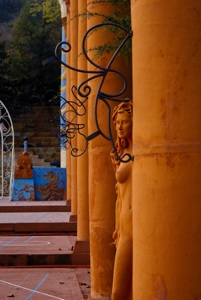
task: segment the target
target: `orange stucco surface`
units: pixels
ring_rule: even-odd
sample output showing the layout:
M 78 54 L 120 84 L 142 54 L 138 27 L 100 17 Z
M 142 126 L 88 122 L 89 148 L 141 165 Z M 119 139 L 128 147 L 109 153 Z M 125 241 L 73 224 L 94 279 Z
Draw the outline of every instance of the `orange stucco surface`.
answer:
M 200 145 L 201 137 L 201 106 L 200 101 L 201 87 L 200 83 L 201 75 L 201 34 L 199 22 L 199 16 L 201 12 L 201 1 L 135 1 L 132 6 L 132 14 L 134 35 L 133 44 L 133 82 L 135 87 L 134 92 L 134 121 L 133 134 L 135 162 L 133 169 L 133 228 L 134 244 L 133 267 L 133 297 L 138 300 L 155 299 L 188 300 L 199 297 L 201 290 L 200 280 L 201 276 L 201 259 L 200 255 L 201 249 L 201 221 L 200 217 L 201 211 L 201 170 Z
M 133 299 L 142 300 L 152 299 L 157 300 L 185 300 L 198 299 L 201 294 L 201 255 L 201 223 L 200 219 L 201 209 L 201 160 L 200 156 L 201 134 L 201 106 L 200 102 L 201 88 L 201 35 L 200 24 L 201 4 L 200 0 L 177 0 L 137 0 L 131 2 L 131 13 L 133 36 L 132 69 L 133 69 L 132 82 L 133 94 L 132 98 L 130 84 L 127 97 L 131 97 L 134 103 L 133 126 L 133 152 L 134 156 L 132 185 L 133 225 Z M 91 271 L 91 295 L 93 299 L 110 299 L 113 272 L 114 250 L 108 246 L 112 239 L 112 234 L 114 227 L 115 205 L 116 197 L 114 188 L 115 180 L 111 165 L 110 156 L 111 145 L 100 136 L 89 143 L 88 157 L 75 167 L 69 154 L 67 154 L 68 174 L 68 200 L 72 200 L 72 214 L 76 214 L 78 200 L 78 225 L 80 237 L 84 239 L 89 235 L 90 245 Z M 95 80 L 91 85 L 92 91 L 90 95 L 87 120 L 88 124 L 88 135 L 96 130 L 94 120 L 94 102 L 99 81 Z M 73 196 L 80 185 L 82 191 L 88 192 L 89 208 L 89 232 L 88 232 L 81 206 L 86 213 L 88 206 Z M 107 78 L 104 88 L 110 90 L 119 87 L 118 79 L 112 76 Z M 90 47 L 94 47 L 103 43 L 103 34 L 98 34 L 95 38 L 90 36 L 87 42 Z M 106 4 L 93 4 L 87 8 L 103 13 L 109 13 L 110 7 Z M 102 129 L 106 130 L 106 121 L 104 106 L 100 105 L 98 113 L 99 121 Z M 76 169 L 79 173 L 79 166 L 86 169 L 87 180 L 77 180 Z M 103 19 L 99 16 L 87 20 L 87 29 L 98 23 Z M 103 56 L 95 61 L 104 66 L 107 62 L 107 56 Z M 77 78 L 70 78 L 72 73 L 67 70 L 67 77 L 75 83 Z M 78 1 L 71 2 L 67 1 L 67 6 L 75 7 Z M 117 63 L 123 71 L 126 66 L 118 59 Z M 66 31 L 70 37 L 70 22 Z M 85 65 L 78 61 L 80 67 Z M 67 92 L 69 98 L 70 85 Z M 69 19 L 70 14 L 69 9 L 67 13 Z M 87 69 L 92 68 L 88 63 Z M 130 72 L 126 73 L 130 79 Z M 91 4 L 90 0 L 85 3 Z

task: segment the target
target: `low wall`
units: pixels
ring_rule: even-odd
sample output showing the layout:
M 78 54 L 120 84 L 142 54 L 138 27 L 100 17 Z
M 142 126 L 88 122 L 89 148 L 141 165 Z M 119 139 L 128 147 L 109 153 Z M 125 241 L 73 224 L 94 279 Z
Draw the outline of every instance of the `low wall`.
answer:
M 14 181 L 11 200 L 16 201 L 54 201 L 65 200 L 66 196 L 66 168 L 44 167 L 33 167 L 33 178 L 29 179 L 14 179 Z

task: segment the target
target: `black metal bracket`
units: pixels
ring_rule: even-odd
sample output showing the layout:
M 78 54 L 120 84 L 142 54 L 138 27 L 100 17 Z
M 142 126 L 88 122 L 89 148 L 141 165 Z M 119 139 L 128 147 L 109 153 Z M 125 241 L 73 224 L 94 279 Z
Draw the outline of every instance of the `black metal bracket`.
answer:
M 72 86 L 71 91 L 74 99 L 67 100 L 61 96 L 58 97 L 62 100 L 61 110 L 65 110 L 65 113 L 61 114 L 60 118 L 55 121 L 60 128 L 60 138 L 63 148 L 71 148 L 71 155 L 77 157 L 81 155 L 87 150 L 89 141 L 100 135 L 104 138 L 111 142 L 115 154 L 118 160 L 122 162 L 127 162 L 134 159 L 132 155 L 126 153 L 121 157 L 118 155 L 113 138 L 111 128 L 111 109 L 108 101 L 114 101 L 118 103 L 130 100 L 121 98 L 127 87 L 126 77 L 119 71 L 111 68 L 112 63 L 128 39 L 132 38 L 132 32 L 131 32 L 122 26 L 118 24 L 110 22 L 104 22 L 96 25 L 87 30 L 82 41 L 82 52 L 87 61 L 94 67 L 94 71 L 78 69 L 71 66 L 61 60 L 61 52 L 68 53 L 71 51 L 71 46 L 69 42 L 65 41 L 60 42 L 56 47 L 55 52 L 56 59 L 67 68 L 76 72 L 88 73 L 88 78 L 80 83 L 78 87 Z M 113 26 L 119 28 L 124 32 L 122 40 L 116 49 L 106 67 L 103 67 L 95 63 L 89 56 L 85 46 L 87 37 L 95 30 L 104 26 Z M 89 82 L 100 77 L 100 83 L 96 95 L 94 110 L 94 119 L 97 130 L 86 137 L 81 130 L 85 128 L 85 124 L 77 124 L 77 116 L 84 116 L 86 113 L 85 101 L 86 102 L 91 92 L 91 87 L 89 86 Z M 103 84 L 106 78 L 109 73 L 114 73 L 122 79 L 122 88 L 117 92 L 112 94 L 106 93 L 102 91 Z M 107 134 L 101 130 L 98 118 L 98 102 L 101 101 L 107 106 L 107 117 L 108 129 Z M 73 147 L 72 141 L 76 134 L 79 134 L 85 141 L 85 148 L 81 150 L 76 147 Z

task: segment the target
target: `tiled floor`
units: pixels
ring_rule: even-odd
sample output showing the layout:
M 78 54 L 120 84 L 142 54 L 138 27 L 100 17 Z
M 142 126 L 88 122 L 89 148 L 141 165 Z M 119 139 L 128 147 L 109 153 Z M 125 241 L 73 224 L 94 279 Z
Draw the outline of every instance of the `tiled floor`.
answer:
M 27 206 L 60 206 L 66 206 L 66 202 L 65 200 L 59 201 L 10 201 L 8 197 L 0 197 L 0 206 L 22 206 L 26 205 Z
M 0 300 L 12 299 L 19 300 L 75 300 L 90 299 L 90 268 L 81 266 L 64 266 L 52 265 L 50 266 L 34 266 L 0 267 Z M 69 221 L 70 213 L 66 211 L 62 211 L 62 206 L 66 205 L 66 201 L 56 202 L 25 202 L 27 203 L 9 201 L 8 199 L 0 199 L 0 228 L 9 228 L 13 223 L 15 228 L 18 226 L 25 227 L 36 225 L 48 228 L 57 224 L 59 229 L 64 224 L 70 225 Z M 0 255 L 14 257 L 19 254 L 24 255 L 44 255 L 48 254 L 52 255 L 63 254 L 71 254 L 76 240 L 76 234 L 68 234 L 62 233 L 57 235 L 57 232 L 44 234 L 36 233 L 12 233 L 6 234 L 5 231 L 0 234 Z M 6 207 L 12 207 L 12 212 L 5 212 Z M 38 209 L 37 212 L 33 212 L 34 207 Z M 57 206 L 61 208 L 57 212 Z M 42 213 L 39 207 L 43 207 Z M 51 205 L 51 211 L 48 210 Z M 17 212 L 14 211 L 16 206 Z
M 25 254 L 29 253 L 33 255 L 34 254 L 47 254 L 45 253 L 52 254 L 67 254 L 72 253 L 73 248 L 75 244 L 77 237 L 75 236 L 63 236 L 41 235 L 12 235 L 8 236 L 0 236 L 0 255 L 5 253 L 8 255 Z
M 78 300 L 89 299 L 90 289 L 90 278 L 89 269 L 85 268 L 21 268 L 23 269 L 17 268 L 18 269 L 8 268 L 4 269 L 0 268 L 0 300 L 5 300 L 11 298 L 17 300 L 63 300 Z
M 68 212 L 38 212 L 34 213 L 28 212 L 21 212 L 13 213 L 15 212 L 7 213 L 3 212 L 5 213 L 0 213 L 0 224 L 11 223 L 37 223 L 51 223 L 55 222 L 60 223 L 64 223 L 69 222 L 70 213 Z

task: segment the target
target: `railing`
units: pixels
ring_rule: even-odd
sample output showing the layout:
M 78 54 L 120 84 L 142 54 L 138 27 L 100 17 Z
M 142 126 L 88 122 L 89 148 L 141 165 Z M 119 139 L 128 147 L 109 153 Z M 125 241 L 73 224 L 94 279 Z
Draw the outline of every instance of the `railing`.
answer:
M 2 101 L 0 101 L 0 197 L 11 197 L 12 185 L 13 185 L 14 165 L 14 133 L 13 124 L 9 113 L 7 109 L 4 105 Z

